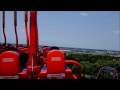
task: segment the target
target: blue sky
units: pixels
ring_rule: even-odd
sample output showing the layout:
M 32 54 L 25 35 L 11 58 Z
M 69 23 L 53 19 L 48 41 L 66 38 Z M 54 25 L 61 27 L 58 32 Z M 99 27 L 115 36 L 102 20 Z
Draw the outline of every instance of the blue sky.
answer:
M 120 40 L 119 36 L 120 30 L 120 11 L 38 11 L 37 16 L 38 14 L 38 23 L 39 41 L 39 45 L 47 45 L 56 46 L 69 47 L 82 48 L 99 49 L 118 50 L 120 50 Z M 7 38 L 7 43 L 14 43 L 16 42 L 15 39 L 13 14 L 14 14 L 13 11 L 6 11 L 6 25 L 5 30 Z M 25 30 L 24 21 L 24 12 L 22 11 L 18 11 L 17 14 L 17 20 L 18 24 L 17 28 L 19 40 L 20 45 L 21 43 L 25 44 L 26 42 Z M 2 42 L 4 41 L 3 37 L 2 28 L 0 28 L 0 40 Z M 0 10 L 0 27 L 2 26 L 2 13 Z

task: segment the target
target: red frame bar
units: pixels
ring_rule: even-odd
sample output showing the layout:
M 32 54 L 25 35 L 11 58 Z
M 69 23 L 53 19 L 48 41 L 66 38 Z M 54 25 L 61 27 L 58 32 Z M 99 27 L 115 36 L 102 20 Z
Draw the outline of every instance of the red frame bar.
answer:
M 17 11 L 14 11 L 14 27 L 16 38 L 16 48 L 18 48 L 18 39 L 17 30 L 17 26 L 16 28 L 17 24 Z
M 81 71 L 81 66 L 77 61 L 71 60 L 65 60 L 65 64 L 73 64 L 77 65 L 78 69 L 78 74 L 77 78 L 80 79 L 81 78 L 81 74 L 82 70 Z
M 6 45 L 6 40 L 5 27 L 5 11 L 3 11 L 3 29 L 4 41 L 5 47 Z
M 26 37 L 27 47 L 29 47 L 29 41 L 28 28 L 28 23 L 27 25 L 28 19 L 28 12 L 26 11 L 24 11 L 24 17 L 25 25 Z
M 38 34 L 37 21 L 37 11 L 30 11 L 30 65 L 32 66 L 33 63 L 33 67 L 37 65 L 37 61 L 38 57 L 37 59 L 38 51 Z M 33 61 L 33 62 L 32 63 L 32 61 Z

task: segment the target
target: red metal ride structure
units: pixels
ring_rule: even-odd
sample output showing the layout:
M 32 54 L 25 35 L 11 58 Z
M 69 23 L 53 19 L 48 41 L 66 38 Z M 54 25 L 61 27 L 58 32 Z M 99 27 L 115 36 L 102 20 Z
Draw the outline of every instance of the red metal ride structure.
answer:
M 26 19 L 27 17 L 27 12 L 25 12 L 25 21 L 26 33 L 27 46 L 30 46 L 29 49 L 28 47 L 29 53 L 29 57 L 30 61 L 26 68 L 28 69 L 25 71 L 20 71 L 20 69 L 19 54 L 17 52 L 13 51 L 7 51 L 3 52 L 0 56 L 0 79 L 34 79 L 80 79 L 81 77 L 81 67 L 79 63 L 74 60 L 65 60 L 65 57 L 63 52 L 59 50 L 50 50 L 45 57 L 47 61 L 43 62 L 39 55 L 38 42 L 38 35 L 37 18 L 37 11 L 30 11 L 30 38 L 28 38 L 28 33 L 27 22 L 28 20 Z M 73 64 L 77 65 L 78 69 L 78 74 L 76 77 L 73 73 L 71 69 L 67 66 L 69 64 Z M 40 65 L 36 62 L 39 60 L 44 63 L 44 65 Z M 16 47 L 18 47 L 17 40 L 18 39 L 16 36 Z M 30 41 L 30 45 L 29 44 L 29 39 Z M 16 23 L 15 26 L 17 25 Z

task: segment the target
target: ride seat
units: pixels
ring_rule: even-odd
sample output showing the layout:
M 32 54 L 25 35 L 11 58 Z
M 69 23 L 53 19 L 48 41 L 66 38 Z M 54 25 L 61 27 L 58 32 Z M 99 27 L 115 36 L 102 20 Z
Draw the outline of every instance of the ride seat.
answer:
M 39 60 L 41 61 L 39 61 L 42 67 L 46 64 L 46 61 L 47 55 L 50 50 L 50 48 L 49 47 L 45 47 L 44 49 L 43 47 L 43 56 L 40 56 Z
M 24 52 L 24 47 L 18 47 L 18 51 L 20 54 Z
M 29 48 L 25 48 L 24 47 L 23 52 L 29 54 L 30 52 Z
M 13 51 L 5 51 L 7 52 L 3 52 L 0 56 L 0 79 L 18 79 L 18 72 L 20 71 L 20 67 L 19 54 L 17 52 Z
M 42 68 L 39 74 L 39 79 L 72 79 L 73 77 L 72 70 L 68 67 L 65 65 L 65 61 L 64 54 L 62 51 L 58 50 L 52 50 L 50 51 L 49 51 L 47 55 L 46 66 L 42 67 Z
M 47 57 L 48 51 L 49 53 L 50 49 L 49 47 L 45 47 L 44 49 L 43 47 L 43 59 L 45 60 Z
M 24 48 L 23 50 L 23 54 L 24 53 L 28 54 L 28 58 L 30 58 L 30 49 L 28 48 Z

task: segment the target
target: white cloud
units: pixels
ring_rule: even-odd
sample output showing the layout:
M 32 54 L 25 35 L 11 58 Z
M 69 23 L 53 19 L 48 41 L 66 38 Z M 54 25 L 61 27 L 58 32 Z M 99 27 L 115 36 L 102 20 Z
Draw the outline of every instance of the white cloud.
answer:
M 81 12 L 80 15 L 83 16 L 88 16 L 88 13 L 84 12 Z
M 118 34 L 120 33 L 120 30 L 115 30 L 117 31 L 112 31 L 113 33 Z

